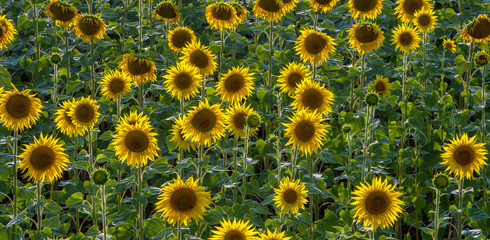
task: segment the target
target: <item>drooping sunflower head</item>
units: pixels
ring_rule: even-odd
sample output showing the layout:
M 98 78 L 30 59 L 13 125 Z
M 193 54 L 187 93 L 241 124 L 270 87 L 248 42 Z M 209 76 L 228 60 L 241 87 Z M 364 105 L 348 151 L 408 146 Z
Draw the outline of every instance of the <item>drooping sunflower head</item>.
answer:
M 414 23 L 418 28 L 420 30 L 423 32 L 428 32 L 434 29 L 437 22 L 437 18 L 434 14 L 433 10 L 430 8 L 423 8 L 415 12 L 414 19 L 413 18 Z
M 104 75 L 104 76 L 101 80 L 101 94 L 107 98 L 111 99 L 115 99 L 120 96 L 121 96 L 131 90 L 132 82 L 130 76 L 126 73 L 117 70 L 113 70 Z
M 278 22 L 282 17 L 285 14 L 283 6 L 283 2 L 280 0 L 255 0 L 253 11 L 254 11 L 254 15 L 261 18 L 266 19 L 270 22 Z
M 215 227 L 215 230 L 210 231 L 214 234 L 208 240 L 230 240 L 234 239 L 243 240 L 254 240 L 256 233 L 254 230 L 253 226 L 249 224 L 249 221 L 238 220 L 234 219 L 233 222 L 229 220 L 224 219 L 220 223 L 222 227 Z
M 454 53 L 456 50 L 456 46 L 454 40 L 450 39 L 444 39 L 443 44 L 444 49 L 448 51 L 450 51 Z
M 162 217 L 168 221 L 169 223 L 175 225 L 177 222 L 186 226 L 192 221 L 197 222 L 202 219 L 207 210 L 211 204 L 211 194 L 204 191 L 204 187 L 198 185 L 198 179 L 194 180 L 193 177 L 188 178 L 184 183 L 179 177 L 162 188 L 162 192 L 158 197 L 158 201 L 156 204 L 156 212 L 162 212 Z
M 172 1 L 168 0 L 164 0 L 163 2 L 159 3 L 159 4 L 155 9 L 153 13 L 153 17 L 158 19 L 159 18 L 163 20 L 167 21 L 171 23 L 177 23 L 179 20 L 180 15 L 179 10 L 175 4 Z
M 186 62 L 179 62 L 176 66 L 172 66 L 168 71 L 168 73 L 165 77 L 164 85 L 167 92 L 171 93 L 172 97 L 178 99 L 182 98 L 187 100 L 196 95 L 201 87 L 202 77 L 199 73 L 199 69 Z
M 449 177 L 445 174 L 444 173 L 440 173 L 435 176 L 434 177 L 432 182 L 434 187 L 438 190 L 443 191 L 450 185 L 450 181 Z
M 324 33 L 317 31 L 311 28 L 308 28 L 301 31 L 301 34 L 295 42 L 295 47 L 296 53 L 300 55 L 300 59 L 304 62 L 307 62 L 321 64 L 336 50 L 334 46 L 336 45 L 333 40 L 333 38 Z
M 246 106 L 236 103 L 226 110 L 227 114 L 226 115 L 226 122 L 227 128 L 235 137 L 240 138 L 245 137 L 245 133 L 246 119 L 249 114 L 253 112 L 253 110 L 250 106 Z M 254 136 L 258 129 L 256 128 L 249 128 L 249 136 Z
M 69 162 L 67 154 L 64 153 L 65 150 L 62 144 L 58 144 L 59 139 L 56 139 L 51 136 L 43 136 L 42 132 L 39 138 L 34 137 L 34 142 L 24 146 L 24 152 L 17 157 L 23 159 L 19 165 L 20 169 L 27 174 L 28 178 L 34 182 L 48 180 L 49 182 L 53 182 L 60 178 L 61 178 L 63 170 L 67 168 L 67 163 Z
M 349 41 L 351 48 L 356 48 L 361 53 L 369 53 L 376 50 L 380 47 L 384 40 L 383 32 L 379 28 L 376 24 L 354 24 L 349 31 L 350 40 Z
M 363 20 L 366 18 L 372 19 L 376 19 L 377 15 L 381 13 L 382 5 L 382 0 L 349 0 L 349 12 L 351 12 L 354 19 L 359 18 Z
M 80 100 L 74 101 L 72 106 L 68 112 L 69 117 L 72 119 L 72 123 L 76 126 L 80 128 L 92 128 L 97 122 L 100 114 L 98 111 L 99 107 L 96 100 L 94 100 L 89 97 L 82 97 Z
M 409 51 L 414 51 L 419 45 L 421 39 L 419 35 L 420 34 L 419 30 L 415 28 L 410 25 L 404 24 L 402 24 L 395 28 L 393 32 L 393 36 L 392 43 L 397 45 L 395 47 L 397 51 L 398 50 L 399 50 L 405 54 L 409 54 L 411 52 Z
M 415 13 L 423 8 L 431 8 L 431 6 L 425 1 L 427 0 L 398 0 L 396 4 L 398 5 L 395 8 L 395 12 L 397 15 L 397 17 L 405 23 L 411 22 L 415 17 Z
M 220 1 L 209 5 L 206 8 L 206 19 L 209 25 L 214 29 L 225 30 L 234 29 L 238 23 L 238 19 L 235 7 L 229 3 Z
M 288 117 L 291 123 L 282 123 L 286 127 L 285 132 L 286 130 L 285 136 L 290 138 L 285 146 L 292 145 L 293 148 L 297 146 L 299 150 L 303 155 L 307 155 L 315 153 L 322 146 L 327 132 L 326 127 L 328 127 L 320 122 L 323 121 L 321 114 L 314 111 L 303 110 L 299 110 L 292 117 Z
M 0 120 L 3 120 L 3 124 L 7 129 L 12 130 L 16 130 L 23 131 L 24 129 L 28 129 L 40 118 L 42 106 L 40 99 L 36 98 L 34 94 L 30 94 L 30 90 L 26 90 L 19 92 L 13 84 L 13 91 L 7 91 L 0 95 Z
M 116 131 L 118 131 L 119 127 L 120 126 L 141 124 L 145 126 L 150 126 L 151 128 L 151 123 L 149 118 L 148 115 L 144 115 L 143 112 L 138 113 L 136 110 L 131 110 L 129 114 L 124 114 L 124 116 L 120 117 L 118 121 L 118 123 L 116 127 Z
M 292 238 L 290 237 L 283 236 L 285 235 L 285 231 L 281 232 L 277 232 L 277 229 L 272 232 L 268 229 L 267 228 L 267 233 L 259 233 L 260 238 L 259 236 L 258 240 L 289 240 Z
M 363 225 L 366 229 L 369 225 L 373 231 L 376 231 L 378 226 L 382 229 L 392 226 L 394 222 L 403 211 L 402 207 L 403 202 L 398 198 L 403 195 L 401 192 L 395 191 L 395 185 L 389 184 L 386 179 L 382 182 L 381 178 L 375 177 L 371 183 L 361 183 L 353 193 L 354 202 L 351 204 L 355 205 L 355 213 L 354 218 L 358 217 L 357 222 L 363 221 Z
M 189 28 L 185 27 L 177 27 L 168 32 L 168 42 L 169 46 L 172 50 L 176 52 L 180 52 L 182 50 L 189 44 L 190 44 L 196 40 L 196 39 L 194 31 Z
M 485 148 L 485 143 L 476 143 L 476 136 L 469 139 L 465 132 L 461 137 L 457 137 L 451 140 L 451 143 L 444 147 L 445 152 L 441 154 L 442 160 L 443 160 L 441 164 L 447 166 L 446 170 L 454 174 L 461 179 L 465 177 L 468 179 L 473 179 L 473 171 L 480 172 L 484 165 L 487 165 L 486 161 L 488 157 L 484 156 L 488 153 Z
M 337 3 L 340 0 L 309 0 L 310 7 L 315 10 L 321 12 L 327 12 L 333 9 L 333 8 Z
M 210 106 L 207 100 L 204 102 L 200 101 L 198 106 L 193 107 L 193 108 L 187 115 L 183 129 L 184 138 L 190 139 L 197 144 L 207 146 L 211 144 L 211 142 L 222 138 L 225 133 L 225 117 L 219 105 L 217 104 Z
M 376 75 L 376 78 L 373 84 L 372 90 L 380 95 L 389 95 L 390 93 L 391 88 L 391 84 L 389 83 L 389 79 L 384 77 L 380 75 Z
M 310 78 L 311 72 L 310 74 L 309 68 L 305 65 L 300 63 L 290 62 L 285 68 L 281 69 L 280 74 L 277 81 L 278 81 L 281 92 L 287 94 L 291 97 L 293 97 L 299 84 L 305 80 Z
M 172 139 L 171 137 L 170 141 L 176 143 L 178 149 L 180 150 L 187 151 L 194 150 L 196 147 L 195 143 L 184 137 L 183 130 L 183 129 L 185 122 L 185 116 L 178 116 L 175 120 L 174 124 L 171 130 Z
M 0 50 L 6 48 L 8 44 L 9 44 L 13 41 L 15 33 L 17 35 L 17 31 L 14 27 L 10 20 L 6 18 L 6 15 L 0 15 Z
M 80 127 L 74 124 L 72 118 L 69 114 L 69 112 L 74 105 L 74 101 L 72 101 L 68 100 L 63 102 L 60 108 L 56 110 L 55 114 L 55 118 L 56 128 L 62 132 L 64 134 L 69 136 L 70 137 L 76 136 L 80 136 L 84 135 L 87 128 L 85 127 Z
M 113 135 L 114 138 L 112 142 L 115 150 L 115 154 L 121 162 L 126 162 L 126 164 L 132 167 L 146 166 L 148 160 L 153 161 L 159 150 L 156 137 L 157 133 L 152 132 L 153 128 L 149 125 L 145 125 L 143 122 L 139 122 L 134 125 L 126 124 L 118 126 L 116 134 Z
M 195 41 L 185 47 L 182 51 L 183 55 L 180 59 L 184 62 L 188 63 L 193 66 L 197 67 L 199 69 L 200 73 L 203 77 L 207 77 L 215 71 L 217 65 L 215 59 L 216 57 L 211 52 L 207 46 L 201 45 L 200 41 Z
M 252 95 L 252 91 L 254 86 L 254 80 L 252 75 L 249 71 L 249 67 L 240 67 L 236 68 L 234 67 L 221 77 L 217 87 L 217 91 L 221 99 L 230 103 L 234 103 L 239 102 L 243 100 Z
M 308 79 L 303 81 L 299 84 L 295 93 L 295 100 L 291 105 L 296 109 L 300 110 L 315 111 L 321 114 L 326 115 L 332 111 L 332 107 L 335 96 L 332 92 L 326 89 L 323 85 L 318 82 Z
M 62 26 L 66 29 L 70 28 L 73 25 L 74 21 L 78 15 L 78 11 L 77 8 L 76 8 L 71 5 L 67 3 L 61 2 L 58 0 L 51 0 L 47 7 L 45 11 L 46 15 L 50 17 L 51 19 L 55 21 L 58 26 Z
M 475 43 L 485 44 L 489 42 L 490 40 L 490 20 L 486 14 L 482 15 L 481 13 L 477 18 L 470 22 L 466 27 L 462 29 L 462 33 L 461 35 L 463 39 L 463 40 L 471 42 L 477 42 Z
M 309 201 L 307 200 L 308 194 L 306 190 L 305 191 L 305 186 L 302 182 L 301 184 L 299 179 L 292 181 L 289 180 L 289 177 L 281 181 L 278 189 L 274 188 L 276 194 L 273 199 L 277 208 L 280 208 L 283 213 L 289 212 L 294 213 L 299 213 L 299 209 L 305 209 L 305 204 Z
M 235 9 L 237 18 L 238 18 L 237 24 L 240 24 L 244 20 L 246 19 L 249 12 L 247 11 L 245 7 L 244 7 L 240 4 L 236 2 L 232 2 L 231 4 Z
M 154 62 L 144 57 L 129 54 L 125 54 L 122 61 L 119 63 L 119 67 L 122 71 L 130 76 L 135 82 L 139 84 L 147 82 L 152 82 L 156 81 L 156 77 L 155 73 L 156 69 Z
M 95 43 L 98 39 L 102 39 L 102 38 L 106 33 L 106 28 L 107 26 L 102 19 L 94 15 L 86 14 L 79 14 L 75 20 L 74 25 L 77 37 L 82 37 L 82 41 Z

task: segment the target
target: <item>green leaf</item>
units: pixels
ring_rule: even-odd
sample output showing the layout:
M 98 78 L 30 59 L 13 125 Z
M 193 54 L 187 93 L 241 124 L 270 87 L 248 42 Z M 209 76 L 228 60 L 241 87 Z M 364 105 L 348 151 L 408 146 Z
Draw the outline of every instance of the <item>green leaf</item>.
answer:
M 77 192 L 73 194 L 66 200 L 65 204 L 67 208 L 79 208 L 83 205 L 84 197 L 83 199 L 84 195 L 80 192 Z

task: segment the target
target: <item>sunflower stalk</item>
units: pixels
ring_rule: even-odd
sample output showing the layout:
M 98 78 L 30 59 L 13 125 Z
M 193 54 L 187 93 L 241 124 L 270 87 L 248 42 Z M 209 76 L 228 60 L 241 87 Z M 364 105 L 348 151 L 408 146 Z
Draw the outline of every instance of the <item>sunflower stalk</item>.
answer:
M 249 130 L 250 130 L 248 125 L 246 125 L 245 128 L 244 146 L 243 155 L 243 170 L 242 189 L 242 204 L 245 204 L 246 194 L 246 183 L 247 167 L 248 169 L 247 162 L 248 149 L 249 139 Z
M 222 72 L 222 64 L 223 60 L 224 46 L 225 43 L 224 30 L 222 29 L 219 30 L 220 36 L 220 43 L 221 41 L 219 56 L 219 71 L 218 75 L 219 77 Z
M 269 28 L 268 41 L 269 39 L 269 50 L 268 69 L 268 76 L 266 85 L 268 90 L 271 90 L 272 82 L 272 67 L 273 49 L 274 38 L 273 37 L 273 23 L 274 22 L 270 21 Z
M 485 144 L 486 136 L 486 131 L 485 133 L 486 125 L 486 120 L 485 111 L 486 107 L 485 88 L 486 66 L 483 66 L 482 71 L 482 86 L 481 88 L 482 110 L 481 131 L 480 129 L 481 135 L 481 142 Z M 484 212 L 488 211 L 487 189 L 487 181 L 486 176 L 487 168 L 486 164 L 483 168 L 482 176 L 483 178 L 483 183 L 484 185 L 482 189 L 483 207 Z M 483 219 L 483 230 L 484 236 L 488 236 L 488 234 L 487 219 Z
M 152 31 L 153 28 L 153 21 L 152 14 L 153 10 L 152 5 L 152 0 L 149 0 L 148 4 L 149 12 L 148 10 L 149 27 Z M 150 40 L 150 44 L 152 50 L 154 46 L 153 40 L 153 38 L 151 35 Z
M 206 88 L 206 77 L 203 76 L 203 82 L 202 86 L 201 99 L 203 101 L 205 101 L 206 92 L 205 94 Z
M 93 36 L 92 39 L 90 46 L 90 50 L 91 62 L 92 62 L 91 67 L 91 78 L 90 87 L 93 100 L 94 99 L 96 99 L 96 95 L 95 80 L 95 66 L 94 51 L 94 47 Z
M 311 194 L 309 202 L 310 214 L 310 223 L 309 230 L 310 234 L 309 235 L 309 239 L 312 240 L 314 239 L 314 209 L 315 207 L 314 202 L 314 198 Z M 310 183 L 313 187 L 314 182 L 313 179 L 313 172 L 315 168 L 314 167 L 315 162 L 313 157 L 309 157 L 308 159 L 309 161 L 309 177 Z
M 67 81 L 65 86 L 68 85 L 68 84 L 70 80 L 70 65 L 71 67 L 70 60 L 71 60 L 69 54 L 70 53 L 69 48 L 69 33 L 66 28 L 65 30 L 64 35 L 65 52 L 66 60 L 66 73 Z
M 41 197 L 42 197 L 41 193 L 42 189 L 42 182 L 39 180 L 37 183 L 37 193 L 36 191 L 37 197 L 37 238 L 39 240 L 43 239 L 41 233 L 42 235 L 42 201 Z
M 426 47 L 428 39 L 428 35 L 426 31 L 424 31 L 423 34 L 423 76 L 427 75 L 426 74 L 427 66 L 426 60 L 427 58 L 427 47 Z M 426 114 L 427 134 L 427 139 L 430 140 L 431 138 L 431 127 L 430 123 L 429 116 L 428 104 L 424 104 L 425 106 Z M 429 80 L 428 79 L 430 78 L 428 78 L 424 80 L 424 88 L 425 96 L 427 96 L 428 92 L 427 84 Z
M 138 100 L 140 109 L 144 110 L 144 97 L 145 99 L 144 93 L 145 95 L 144 90 L 144 84 L 142 81 L 139 85 L 139 91 Z
M 364 51 L 361 55 L 361 70 L 360 81 L 360 85 L 359 89 L 362 91 L 364 89 L 365 79 L 365 71 L 366 65 L 365 58 L 365 54 Z M 362 108 L 362 101 L 359 102 L 359 107 Z
M 53 82 L 53 104 L 55 109 L 57 105 L 58 95 L 57 97 L 58 85 L 58 64 L 54 64 Z M 55 135 L 56 129 L 54 126 L 53 131 L 53 135 Z
M 296 163 L 299 151 L 299 147 L 297 146 L 296 145 L 293 149 L 292 156 L 292 162 L 291 171 L 292 175 L 291 179 L 295 179 L 295 175 L 297 170 L 296 167 L 297 169 Z
M 18 215 L 18 211 L 17 186 L 17 163 L 18 143 L 18 129 L 14 129 L 13 132 L 13 144 L 12 148 L 13 160 L 12 177 L 13 181 L 12 191 L 13 199 L 13 212 L 14 220 Z M 15 238 L 17 233 L 14 227 L 13 233 L 13 237 Z
M 74 149 L 74 162 L 76 162 L 78 158 L 78 135 L 75 135 L 74 138 L 75 138 Z M 75 221 L 76 223 L 76 229 L 78 233 L 80 230 L 80 220 L 79 211 L 76 211 Z M 75 173 L 74 175 L 75 179 L 75 185 L 78 185 L 78 170 L 77 168 L 73 168 Z
M 459 182 L 458 185 L 459 189 L 458 194 L 458 213 L 456 217 L 456 237 L 457 239 L 461 239 L 462 235 L 463 225 L 463 217 L 464 217 L 463 212 L 463 208 L 464 188 L 464 177 L 462 177 Z
M 143 240 L 144 238 L 144 220 L 145 216 L 144 209 L 144 204 L 140 201 L 138 201 L 138 210 L 139 230 L 139 239 Z M 138 168 L 138 190 L 141 195 L 143 195 L 143 176 L 144 172 L 143 170 L 144 166 L 140 166 L 142 167 Z
M 440 202 L 439 204 L 440 198 L 440 190 L 436 189 L 435 207 L 434 218 L 434 225 L 433 240 L 438 240 L 439 220 L 439 208 Z
M 107 213 L 106 207 L 106 203 L 107 199 L 106 198 L 106 193 L 105 186 L 104 184 L 101 188 L 102 202 L 102 215 L 103 233 L 103 240 L 106 240 L 107 238 L 107 220 L 106 211 Z
M 469 55 L 467 61 L 468 66 L 469 64 L 469 68 L 466 73 L 466 77 L 464 85 L 464 91 L 466 94 L 467 100 L 463 99 L 464 103 L 464 108 L 467 109 L 468 109 L 469 105 L 470 95 L 469 87 L 470 87 L 472 64 L 474 47 L 474 43 L 472 41 L 470 44 Z
M 143 0 L 139 0 L 138 11 L 138 40 L 139 38 L 138 47 L 139 53 L 142 53 L 142 46 L 143 24 L 142 25 L 143 19 L 143 14 L 144 16 L 143 7 Z
M 441 92 L 440 97 L 441 105 L 444 97 L 444 79 L 445 73 L 444 75 L 445 63 L 445 54 L 446 52 L 445 47 L 443 51 L 443 52 L 441 68 L 443 72 L 441 73 L 440 86 L 440 90 Z

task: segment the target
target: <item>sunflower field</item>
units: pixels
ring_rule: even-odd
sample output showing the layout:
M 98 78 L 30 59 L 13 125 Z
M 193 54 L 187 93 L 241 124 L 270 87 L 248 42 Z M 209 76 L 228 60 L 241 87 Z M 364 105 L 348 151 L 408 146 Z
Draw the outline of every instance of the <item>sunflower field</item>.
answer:
M 279 240 L 358 239 L 490 239 L 490 172 L 488 165 L 490 146 L 490 63 L 490 0 L 108 0 L 0 0 L 0 239 L 70 239 Z

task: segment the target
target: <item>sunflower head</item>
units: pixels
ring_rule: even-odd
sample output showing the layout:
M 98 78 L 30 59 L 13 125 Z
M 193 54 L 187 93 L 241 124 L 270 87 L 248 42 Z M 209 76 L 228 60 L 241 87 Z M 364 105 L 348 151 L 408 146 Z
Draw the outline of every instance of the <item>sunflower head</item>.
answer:
M 238 220 L 234 219 L 233 222 L 229 220 L 224 219 L 220 223 L 222 227 L 215 227 L 215 230 L 211 230 L 212 235 L 208 240 L 229 240 L 233 239 L 246 240 L 254 240 L 256 233 L 254 230 L 253 226 L 249 224 L 249 221 Z
M 489 42 L 490 40 L 490 20 L 486 14 L 482 15 L 481 13 L 477 18 L 470 22 L 466 27 L 462 29 L 462 36 L 463 40 L 471 42 L 477 42 L 475 43 L 485 44 Z
M 129 54 L 125 54 L 122 61 L 119 63 L 119 67 L 122 71 L 130 76 L 135 82 L 139 84 L 147 82 L 152 82 L 156 81 L 156 77 L 155 73 L 156 69 L 154 62 L 142 56 L 138 56 Z
M 349 0 L 348 7 L 349 5 L 349 12 L 351 12 L 354 19 L 359 18 L 363 19 L 367 18 L 372 19 L 376 19 L 377 15 L 381 13 L 382 5 L 382 0 Z
M 97 185 L 104 185 L 107 183 L 109 176 L 109 174 L 105 168 L 99 168 L 93 171 L 91 178 L 92 176 L 92 182 L 96 184 Z
M 292 97 L 293 97 L 296 91 L 299 84 L 305 80 L 310 78 L 311 72 L 310 74 L 309 68 L 305 65 L 300 63 L 290 62 L 285 68 L 281 69 L 280 74 L 277 81 L 278 81 L 281 92 L 285 93 Z
M 395 28 L 393 32 L 393 37 L 392 42 L 397 45 L 395 46 L 396 50 L 399 50 L 405 54 L 409 54 L 411 52 L 409 51 L 414 51 L 419 45 L 421 39 L 419 35 L 420 34 L 419 30 L 411 26 L 406 24 L 402 24 Z
M 56 65 L 60 63 L 61 63 L 62 59 L 62 54 L 60 50 L 58 49 L 51 51 L 49 58 L 49 60 L 52 64 Z
M 112 143 L 114 146 L 115 154 L 121 162 L 126 161 L 126 164 L 133 167 L 145 166 L 148 160 L 153 161 L 158 153 L 159 149 L 157 144 L 156 133 L 152 132 L 153 128 L 143 122 L 137 122 L 134 126 L 126 123 L 117 127 L 117 131 L 115 135 Z
M 100 114 L 98 111 L 99 107 L 96 100 L 94 100 L 89 97 L 83 97 L 79 100 L 74 102 L 72 106 L 69 110 L 68 114 L 71 118 L 74 125 L 80 128 L 90 128 L 94 127 L 98 120 Z
M 246 120 L 250 114 L 254 113 L 250 106 L 246 106 L 236 103 L 231 106 L 227 111 L 226 118 L 227 128 L 232 132 L 235 137 L 240 138 L 245 137 L 245 127 L 247 123 Z M 255 126 L 254 128 L 250 127 L 249 130 L 249 136 L 253 136 L 257 133 L 257 129 Z
M 295 42 L 295 49 L 300 58 L 303 62 L 307 62 L 321 64 L 328 58 L 329 54 L 332 54 L 336 50 L 334 46 L 333 38 L 324 33 L 317 31 L 311 28 L 306 29 L 301 31 L 301 34 Z
M 277 230 L 274 230 L 274 232 L 272 232 L 268 229 L 267 228 L 267 233 L 259 233 L 260 237 L 257 239 L 264 240 L 289 240 L 292 238 L 290 237 L 283 236 L 285 235 L 285 232 L 277 232 Z
M 197 222 L 202 219 L 205 213 L 210 206 L 211 202 L 211 194 L 204 191 L 204 187 L 198 185 L 198 179 L 194 180 L 192 176 L 184 182 L 179 177 L 162 188 L 162 192 L 158 197 L 158 201 L 156 204 L 156 212 L 162 212 L 162 217 L 175 226 L 176 222 L 187 226 L 189 222 L 193 221 Z
M 354 201 L 352 204 L 355 205 L 355 213 L 354 218 L 358 217 L 357 222 L 363 221 L 364 228 L 371 227 L 372 231 L 376 231 L 378 226 L 382 229 L 392 226 L 394 222 L 403 211 L 402 207 L 403 203 L 399 198 L 402 194 L 401 192 L 395 191 L 395 185 L 388 184 L 386 178 L 383 182 L 380 178 L 375 177 L 371 183 L 363 183 L 352 193 Z
M 6 15 L 0 15 L 0 50 L 6 48 L 8 44 L 9 44 L 13 41 L 14 37 L 14 35 L 18 33 L 17 32 L 10 20 L 6 18 Z
M 389 83 L 389 79 L 384 77 L 380 75 L 376 75 L 376 78 L 372 86 L 372 91 L 373 91 L 380 95 L 389 95 L 390 93 L 391 88 L 391 84 Z
M 444 39 L 443 44 L 443 46 L 446 51 L 450 51 L 454 53 L 456 50 L 456 46 L 454 40 L 450 39 Z
M 298 147 L 300 152 L 307 155 L 307 156 L 311 153 L 315 153 L 320 147 L 323 143 L 322 142 L 325 138 L 327 130 L 326 129 L 327 126 L 321 123 L 323 120 L 321 114 L 314 111 L 302 110 L 298 110 L 291 118 L 290 116 L 291 123 L 282 123 L 286 127 L 285 132 L 286 130 L 285 136 L 290 138 L 289 139 L 286 145 L 293 145 L 293 147 Z
M 261 18 L 266 19 L 270 22 L 278 22 L 282 17 L 285 14 L 283 6 L 283 2 L 280 0 L 255 0 L 254 7 L 253 6 L 254 15 Z
M 441 154 L 443 162 L 441 164 L 447 166 L 446 170 L 454 174 L 461 179 L 465 177 L 469 179 L 473 178 L 473 171 L 480 172 L 484 165 L 487 165 L 486 161 L 488 157 L 484 156 L 488 153 L 485 148 L 485 143 L 476 143 L 476 136 L 469 139 L 465 132 L 461 137 L 457 137 L 451 140 L 451 143 L 444 147 L 445 152 Z
M 231 4 L 235 9 L 237 18 L 238 18 L 237 24 L 240 24 L 242 22 L 246 19 L 249 12 L 247 11 L 245 7 L 244 8 L 241 4 L 234 2 L 231 3 Z
M 216 57 L 211 52 L 207 46 L 201 44 L 199 40 L 187 45 L 183 50 L 183 54 L 180 59 L 184 62 L 189 64 L 198 68 L 200 73 L 203 77 L 207 77 L 215 71 L 217 66 L 215 59 Z
M 63 170 L 67 168 L 67 163 L 69 162 L 67 154 L 64 153 L 65 150 L 62 144 L 58 144 L 59 139 L 56 139 L 51 136 L 43 136 L 41 133 L 40 138 L 34 137 L 34 142 L 24 146 L 24 152 L 18 156 L 23 160 L 19 163 L 19 168 L 26 173 L 30 180 L 34 182 L 48 180 L 49 182 L 53 182 L 60 178 L 61 178 Z
M 195 143 L 184 137 L 183 130 L 183 129 L 185 122 L 185 116 L 178 116 L 175 120 L 174 124 L 171 130 L 171 132 L 172 138 L 169 140 L 177 144 L 177 148 L 180 150 L 187 151 L 194 150 L 196 147 Z
M 34 94 L 30 94 L 30 90 L 26 90 L 19 92 L 13 84 L 13 91 L 7 91 L 0 95 L 0 120 L 3 120 L 3 124 L 7 129 L 12 130 L 18 129 L 16 130 L 22 131 L 29 128 L 40 118 L 42 106 L 40 99 L 36 98 Z
M 230 103 L 234 103 L 239 102 L 243 100 L 252 95 L 252 91 L 254 86 L 254 79 L 251 73 L 249 73 L 249 67 L 240 67 L 236 68 L 234 67 L 221 77 L 217 87 L 217 91 L 223 101 L 226 101 Z
M 260 116 L 260 115 L 255 112 L 252 112 L 248 114 L 246 118 L 246 124 L 249 128 L 254 129 L 255 129 L 261 126 L 262 120 Z
M 415 17 L 415 13 L 423 8 L 431 8 L 431 5 L 424 0 L 398 0 L 396 4 L 398 5 L 395 8 L 395 12 L 397 15 L 397 17 L 405 23 L 411 22 Z
M 295 93 L 296 98 L 292 104 L 293 108 L 301 110 L 315 111 L 321 114 L 327 115 L 328 113 L 332 111 L 332 107 L 335 96 L 332 92 L 326 89 L 323 84 L 321 84 L 318 82 L 308 79 L 303 81 L 299 84 Z
M 179 10 L 175 4 L 171 1 L 170 0 L 166 0 L 162 2 L 154 9 L 153 16 L 155 18 L 159 18 L 163 20 L 167 21 L 171 23 L 176 23 L 179 21 L 180 13 L 179 15 Z
M 94 15 L 86 14 L 79 14 L 75 20 L 74 25 L 77 37 L 82 37 L 82 41 L 95 43 L 98 39 L 102 39 L 102 38 L 106 33 L 106 28 L 107 26 L 102 19 Z
M 214 29 L 225 30 L 234 29 L 238 23 L 238 19 L 235 7 L 231 4 L 226 2 L 219 1 L 209 5 L 206 8 L 206 19 L 210 26 Z
M 182 98 L 187 100 L 194 96 L 198 94 L 199 90 L 201 87 L 202 77 L 199 73 L 199 69 L 195 67 L 186 62 L 180 62 L 175 66 L 170 67 L 168 73 L 165 77 L 164 85 L 167 92 L 171 93 L 172 97 L 178 99 Z
M 439 190 L 442 191 L 443 191 L 448 187 L 450 183 L 450 179 L 449 178 L 446 174 L 442 173 L 440 173 L 435 176 L 434 177 L 432 181 L 434 187 Z
M 434 29 L 435 26 L 437 22 L 437 18 L 434 14 L 433 10 L 431 8 L 427 7 L 419 10 L 415 12 L 414 18 L 413 20 L 418 29 L 424 32 L 428 32 Z
M 383 32 L 379 28 L 376 24 L 364 24 L 354 24 L 349 31 L 349 35 L 350 39 L 349 41 L 351 48 L 356 48 L 361 53 L 369 53 L 376 50 L 380 47 L 384 40 Z
M 489 61 L 489 57 L 490 57 L 488 53 L 482 50 L 477 53 L 476 54 L 474 58 L 475 61 L 478 66 L 485 66 Z
M 225 117 L 219 105 L 217 104 L 210 106 L 206 99 L 205 102 L 200 101 L 198 106 L 193 107 L 193 109 L 187 115 L 183 129 L 184 138 L 189 139 L 201 145 L 208 146 L 214 140 L 220 139 L 224 136 L 225 132 Z
M 62 26 L 66 29 L 70 28 L 73 25 L 74 21 L 78 15 L 78 11 L 77 8 L 76 8 L 71 5 L 67 3 L 61 2 L 58 0 L 51 0 L 47 7 L 45 11 L 46 15 L 50 17 L 58 26 Z
M 276 194 L 273 199 L 276 207 L 280 208 L 283 213 L 289 212 L 294 213 L 299 213 L 299 209 L 305 209 L 305 204 L 309 201 L 307 200 L 308 194 L 306 190 L 305 191 L 305 186 L 302 182 L 301 184 L 299 179 L 292 181 L 289 180 L 289 176 L 288 178 L 282 180 L 278 189 L 274 188 Z
M 342 127 L 342 132 L 346 134 L 350 133 L 352 131 L 352 127 L 351 124 L 344 124 Z
M 104 76 L 101 80 L 101 94 L 107 98 L 111 99 L 115 99 L 130 91 L 132 84 L 131 77 L 126 73 L 119 71 L 114 70 L 104 75 Z
M 367 104 L 368 105 L 372 107 L 376 106 L 377 105 L 379 101 L 379 97 L 378 93 L 373 91 L 374 92 L 370 92 L 365 95 L 365 99 L 364 99 Z
M 169 46 L 173 51 L 178 52 L 182 51 L 188 44 L 190 44 L 196 40 L 195 34 L 194 31 L 189 28 L 185 27 L 177 27 L 168 32 L 168 42 Z
M 340 0 L 309 0 L 310 7 L 315 10 L 321 12 L 327 12 L 333 9 L 333 8 L 337 3 Z
M 71 137 L 75 136 L 80 136 L 84 135 L 87 129 L 86 127 L 82 127 L 75 125 L 72 118 L 69 114 L 69 113 L 74 105 L 75 105 L 75 101 L 68 100 L 70 101 L 64 101 L 59 109 L 56 110 L 55 114 L 55 118 L 56 128 L 62 132 L 60 133 L 62 133 Z

